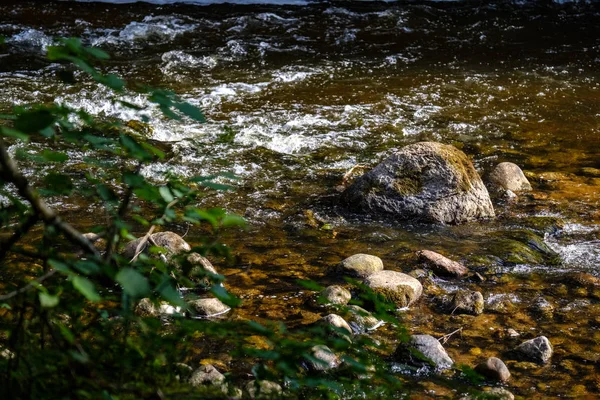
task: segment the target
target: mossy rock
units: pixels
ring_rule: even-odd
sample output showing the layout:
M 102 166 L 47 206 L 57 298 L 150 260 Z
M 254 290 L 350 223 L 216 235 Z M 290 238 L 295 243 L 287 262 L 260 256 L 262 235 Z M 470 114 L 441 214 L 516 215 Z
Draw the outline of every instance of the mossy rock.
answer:
M 421 142 L 406 146 L 401 149 L 359 178 L 342 193 L 342 201 L 355 210 L 372 214 L 390 216 L 399 219 L 414 219 L 428 222 L 457 223 L 496 216 L 487 190 L 469 158 L 454 146 L 431 142 Z
M 491 249 L 494 254 L 501 258 L 505 264 L 524 264 L 547 265 L 558 265 L 562 262 L 560 256 L 547 245 L 542 238 L 533 232 L 525 229 L 512 230 L 508 233 L 502 233 L 503 237 L 499 238 L 494 244 Z

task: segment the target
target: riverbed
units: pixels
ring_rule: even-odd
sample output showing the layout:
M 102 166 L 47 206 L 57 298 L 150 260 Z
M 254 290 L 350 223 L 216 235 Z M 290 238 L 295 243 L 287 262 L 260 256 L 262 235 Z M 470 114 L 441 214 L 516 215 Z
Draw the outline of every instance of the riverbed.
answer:
M 431 249 L 463 263 L 486 278 L 483 282 L 463 282 L 432 278 L 437 290 L 451 292 L 459 287 L 482 291 L 487 306 L 480 316 L 445 315 L 434 307 L 431 291 L 402 315 L 410 332 L 439 336 L 463 328 L 444 345 L 455 362 L 474 366 L 482 357 L 497 356 L 505 360 L 513 376 L 506 389 L 526 398 L 593 397 L 600 393 L 600 288 L 579 285 L 563 278 L 576 271 L 600 276 L 600 6 L 586 3 L 545 4 L 501 2 L 322 3 L 259 5 L 130 4 L 51 2 L 43 6 L 25 2 L 0 6 L 0 32 L 7 44 L 0 53 L 0 113 L 17 104 L 55 102 L 82 108 L 99 117 L 138 122 L 148 117 L 149 137 L 167 149 L 168 158 L 143 170 L 144 175 L 159 184 L 169 172 L 185 178 L 231 171 L 240 179 L 228 182 L 236 191 L 207 195 L 204 206 L 219 206 L 246 217 L 249 229 L 226 232 L 221 239 L 236 257 L 233 263 L 217 265 L 231 291 L 245 300 L 231 317 L 284 321 L 292 327 L 315 321 L 320 312 L 305 306 L 314 294 L 299 286 L 297 279 L 311 279 L 324 286 L 332 282 L 325 271 L 356 252 L 381 256 L 386 268 L 408 273 L 419 267 L 414 252 Z M 466 153 L 484 178 L 498 162 L 510 161 L 521 166 L 534 188 L 511 202 L 495 202 L 497 219 L 454 226 L 385 220 L 350 213 L 338 202 L 344 174 L 356 165 L 373 166 L 400 147 L 420 141 L 436 141 L 454 145 Z M 107 92 L 84 80 L 67 88 L 55 76 L 60 66 L 45 60 L 46 49 L 60 37 L 74 36 L 113 55 L 105 70 L 145 84 L 169 88 L 205 112 L 207 123 L 165 120 L 157 109 L 140 114 L 107 101 Z M 524 340 L 542 335 L 549 337 L 555 352 L 549 365 L 534 366 L 505 358 L 505 352 Z M 93 226 L 101 212 L 101 204 L 89 204 L 76 196 L 50 201 L 82 230 Z M 447 387 L 422 380 L 413 383 L 416 398 L 457 395 Z M 72 150 L 64 170 L 77 175 L 89 154 Z M 200 243 L 201 231 L 173 225 L 191 244 Z M 531 246 L 530 234 L 558 258 L 551 263 Z M 40 176 L 50 167 L 22 165 L 30 176 Z M 554 312 L 539 314 L 539 297 L 551 304 Z M 133 92 L 121 99 L 143 105 L 147 100 Z M 511 327 L 521 335 L 517 340 L 504 334 Z

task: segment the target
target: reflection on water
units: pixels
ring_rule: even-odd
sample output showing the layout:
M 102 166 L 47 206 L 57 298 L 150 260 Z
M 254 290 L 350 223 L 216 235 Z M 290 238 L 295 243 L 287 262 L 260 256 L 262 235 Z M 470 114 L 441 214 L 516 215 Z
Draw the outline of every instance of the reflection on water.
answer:
M 597 291 L 574 290 L 557 278 L 569 271 L 600 273 L 599 203 L 600 193 L 600 8 L 593 4 L 540 5 L 527 2 L 494 4 L 450 2 L 414 4 L 312 4 L 301 7 L 277 5 L 180 5 L 57 3 L 45 8 L 23 3 L 0 6 L 0 33 L 9 44 L 0 56 L 0 112 L 15 104 L 53 101 L 82 108 L 100 117 L 150 121 L 152 138 L 168 146 L 168 159 L 145 169 L 143 174 L 159 182 L 169 172 L 183 176 L 204 175 L 229 169 L 241 178 L 236 193 L 206 198 L 207 205 L 218 204 L 248 217 L 250 231 L 230 233 L 225 239 L 239 258 L 234 266 L 221 266 L 231 290 L 244 297 L 244 306 L 236 312 L 244 317 L 279 318 L 294 324 L 308 293 L 300 294 L 295 279 L 313 279 L 327 285 L 323 270 L 357 251 L 381 256 L 387 268 L 408 272 L 416 266 L 412 253 L 425 247 L 450 255 L 486 276 L 485 283 L 436 282 L 440 289 L 450 291 L 465 285 L 483 292 L 490 311 L 470 318 L 440 315 L 426 298 L 405 314 L 412 331 L 440 336 L 463 325 L 463 340 L 450 341 L 447 346 L 456 361 L 471 364 L 478 360 L 472 348 L 484 349 L 484 356 L 501 355 L 509 344 L 495 339 L 493 332 L 512 327 L 524 335 L 546 334 L 557 346 L 552 369 L 526 370 L 511 364 L 512 390 L 523 396 L 569 395 L 574 383 L 586 386 L 580 393 L 598 393 L 596 371 L 571 355 L 587 345 L 586 338 L 595 337 L 591 350 L 599 353 L 600 334 L 594 321 L 600 321 Z M 347 213 L 337 205 L 338 187 L 345 172 L 356 164 L 373 165 L 399 147 L 424 139 L 454 144 L 471 156 L 482 175 L 499 162 L 512 161 L 522 166 L 534 186 L 534 192 L 520 196 L 515 204 L 497 206 L 498 221 L 454 226 L 428 226 L 372 220 Z M 170 88 L 206 112 L 208 124 L 164 120 L 156 109 L 140 113 L 113 103 L 109 93 L 82 79 L 75 87 L 63 87 L 54 76 L 58 66 L 43 59 L 47 47 L 63 36 L 76 36 L 115 55 L 105 68 L 133 80 Z M 563 260 L 559 265 L 533 261 L 519 262 L 510 253 L 532 245 L 514 232 L 524 230 L 534 233 Z M 77 199 L 63 199 L 55 205 L 65 209 L 84 226 L 92 224 L 99 205 L 80 204 Z M 558 310 L 552 320 L 537 318 L 529 309 L 540 294 Z M 307 209 L 334 230 L 322 230 L 305 220 Z M 71 149 L 68 169 L 82 164 L 85 155 Z M 145 98 L 129 93 L 120 98 L 134 104 L 146 104 Z M 563 364 L 576 362 L 581 372 L 577 381 Z M 26 166 L 27 173 L 41 177 L 45 167 Z M 236 135 L 220 141 L 226 130 Z M 202 233 L 190 232 L 190 241 Z

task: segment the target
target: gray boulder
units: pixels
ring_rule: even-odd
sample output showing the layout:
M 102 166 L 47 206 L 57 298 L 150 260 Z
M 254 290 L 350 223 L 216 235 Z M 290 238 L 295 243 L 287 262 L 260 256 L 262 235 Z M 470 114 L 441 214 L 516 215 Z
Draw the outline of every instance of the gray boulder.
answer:
M 442 305 L 446 312 L 453 314 L 461 314 L 480 315 L 484 309 L 484 299 L 481 293 L 477 291 L 465 290 L 459 290 L 451 295 L 442 297 Z
M 337 266 L 336 271 L 337 272 L 347 276 L 353 277 L 364 278 L 375 272 L 383 270 L 383 262 L 379 257 L 366 254 L 355 254 L 345 259 Z
M 226 313 L 232 309 L 219 300 L 215 298 L 201 298 L 194 300 L 188 301 L 187 304 L 193 316 L 200 318 L 208 318 L 220 316 Z
M 249 381 L 245 388 L 248 394 L 251 399 L 273 399 L 280 398 L 282 393 L 282 387 L 278 384 L 274 382 L 263 380 L 259 381 Z
M 166 249 L 169 256 L 176 255 L 184 252 L 188 252 L 191 250 L 191 246 L 180 236 L 173 232 L 167 231 L 165 232 L 160 232 L 150 235 L 150 240 L 148 240 L 142 248 L 143 252 L 153 244 L 152 241 L 158 246 Z M 121 253 L 126 258 L 131 259 L 135 256 L 138 245 L 142 242 L 143 237 L 127 243 Z
M 413 365 L 417 367 L 430 366 L 438 370 L 450 369 L 454 363 L 438 340 L 429 335 L 412 335 L 408 342 L 399 345 L 393 355 L 394 360 L 398 362 Z M 415 350 L 420 353 L 416 355 Z
M 438 276 L 449 277 L 461 277 L 467 274 L 469 271 L 465 266 L 457 262 L 453 261 L 438 253 L 428 250 L 425 250 L 417 252 L 420 261 L 422 262 Z
M 400 307 L 407 307 L 416 301 L 422 295 L 422 285 L 418 280 L 406 274 L 394 271 L 384 270 L 370 275 L 366 278 L 364 284 L 375 292 L 383 295 L 386 299 L 395 303 Z
M 349 326 L 350 326 L 354 334 L 360 334 L 377 329 L 377 328 L 383 324 L 383 322 L 379 320 L 366 310 L 358 306 L 354 305 L 351 305 L 347 307 L 348 312 L 345 316 Z
M 189 380 L 190 385 L 194 387 L 198 387 L 204 385 L 211 385 L 220 386 L 224 384 L 225 380 L 225 376 L 218 371 L 212 364 L 203 365 L 193 372 Z
M 489 178 L 490 183 L 496 188 L 497 188 L 512 192 L 532 190 L 532 187 L 530 183 L 523 173 L 520 167 L 513 163 L 507 162 L 502 162 L 496 166 L 494 170 L 490 173 Z
M 351 299 L 351 293 L 346 289 L 338 285 L 332 285 L 324 289 L 320 294 L 327 303 L 327 304 L 344 305 L 348 304 Z
M 341 362 L 339 358 L 329 347 L 322 345 L 317 345 L 312 347 L 310 352 L 311 357 L 305 359 L 305 367 L 308 371 L 315 372 L 325 372 L 336 368 L 340 366 Z
M 515 350 L 519 357 L 526 361 L 531 361 L 544 364 L 549 361 L 553 353 L 553 349 L 549 340 L 544 335 L 524 342 L 518 346 Z
M 511 375 L 508 369 L 503 361 L 498 358 L 494 357 L 489 357 L 486 361 L 482 362 L 476 366 L 475 371 L 481 375 L 487 378 L 498 381 L 503 382 L 508 381 Z
M 349 338 L 352 334 L 352 330 L 350 326 L 341 316 L 334 314 L 329 314 L 318 321 L 319 324 L 329 327 L 334 328 L 332 330 L 335 336 L 339 336 L 345 338 Z
M 399 219 L 415 219 L 429 222 L 450 223 L 459 223 L 484 218 L 494 218 L 495 214 L 488 192 L 480 177 L 469 159 L 463 152 L 452 146 L 433 142 L 421 142 L 404 147 L 359 178 L 342 193 L 342 201 L 352 208 L 367 213 L 392 216 Z

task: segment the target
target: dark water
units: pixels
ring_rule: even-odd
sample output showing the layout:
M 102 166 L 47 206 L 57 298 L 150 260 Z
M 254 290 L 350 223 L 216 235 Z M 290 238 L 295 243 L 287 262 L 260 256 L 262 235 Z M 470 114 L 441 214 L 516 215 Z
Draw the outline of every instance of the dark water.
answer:
M 56 78 L 57 65 L 45 61 L 45 49 L 56 37 L 75 36 L 114 55 L 105 68 L 131 79 L 172 89 L 204 110 L 209 121 L 202 125 L 163 120 L 158 111 L 149 113 L 153 138 L 169 149 L 169 159 L 143 171 L 158 183 L 168 171 L 185 177 L 230 171 L 239 176 L 236 193 L 208 196 L 206 206 L 219 205 L 248 217 L 249 230 L 229 233 L 223 239 L 237 256 L 236 264 L 219 266 L 231 290 L 245 299 L 238 317 L 282 319 L 294 326 L 319 316 L 302 305 L 309 295 L 298 286 L 296 279 L 312 279 L 327 285 L 326 268 L 357 252 L 379 255 L 387 268 L 407 272 L 415 268 L 414 251 L 427 248 L 441 252 L 486 275 L 483 284 L 435 281 L 444 291 L 464 287 L 482 291 L 489 309 L 478 317 L 442 315 L 434 309 L 428 295 L 404 315 L 411 332 L 441 336 L 463 326 L 462 336 L 451 339 L 445 346 L 456 362 L 472 365 L 483 357 L 499 355 L 524 339 L 546 334 L 556 348 L 550 365 L 533 367 L 512 362 L 510 390 L 527 398 L 594 397 L 600 390 L 597 362 L 600 358 L 600 291 L 574 287 L 561 278 L 569 271 L 585 271 L 599 276 L 600 250 L 600 6 L 592 4 L 542 4 L 498 2 L 312 4 L 303 7 L 264 5 L 181 5 L 49 3 L 45 6 L 23 2 L 0 6 L 0 32 L 9 44 L 0 56 L 0 112 L 15 104 L 53 101 L 81 107 L 94 114 L 129 121 L 143 117 L 109 102 L 110 93 L 83 81 L 75 87 L 64 87 Z M 483 176 L 498 162 L 513 161 L 525 170 L 535 189 L 512 204 L 497 206 L 498 220 L 455 226 L 429 226 L 373 220 L 348 213 L 336 203 L 343 174 L 357 163 L 371 166 L 401 146 L 424 139 L 454 144 L 470 156 Z M 509 263 L 521 232 L 535 233 L 562 258 L 559 266 L 532 259 Z M 100 205 L 83 203 L 76 197 L 56 200 L 55 205 L 85 228 L 97 221 Z M 421 381 L 417 394 L 433 397 L 454 394 L 434 384 Z M 540 295 L 556 308 L 552 316 L 541 317 L 531 308 Z M 74 171 L 88 154 L 72 153 L 66 171 Z M 498 338 L 509 327 L 521 333 L 520 339 Z M 215 144 L 227 128 L 236 134 L 230 142 Z M 146 104 L 144 99 L 133 94 L 122 97 L 133 103 Z M 508 311 L 493 306 L 500 300 L 511 304 Z M 197 242 L 202 232 L 191 231 L 186 238 Z M 45 172 L 23 165 L 32 176 Z

